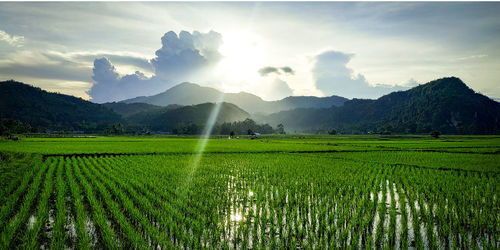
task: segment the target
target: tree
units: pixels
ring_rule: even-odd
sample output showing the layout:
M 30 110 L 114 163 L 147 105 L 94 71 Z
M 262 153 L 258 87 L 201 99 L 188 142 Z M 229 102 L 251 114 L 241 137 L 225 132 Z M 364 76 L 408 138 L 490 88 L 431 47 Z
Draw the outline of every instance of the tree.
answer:
M 125 130 L 122 124 L 121 123 L 117 123 L 112 126 L 112 133 L 115 134 L 122 134 L 126 131 Z
M 27 133 L 31 131 L 32 129 L 30 125 L 31 124 L 21 122 L 21 121 L 13 119 L 0 119 L 0 136 L 8 136 L 12 134 L 16 134 Z
M 380 130 L 380 134 L 385 135 L 391 135 L 393 130 L 393 129 L 392 125 L 387 125 L 383 126 Z
M 235 136 L 235 132 L 233 131 L 231 131 L 229 135 L 231 139 L 232 138 Z
M 250 129 L 248 129 L 247 133 L 248 135 L 252 135 L 255 133 Z
M 280 123 L 280 124 L 277 125 L 276 133 L 279 134 L 285 134 L 284 125 Z
M 440 134 L 440 132 L 438 131 L 432 131 L 430 134 L 430 136 L 435 138 L 439 138 Z
M 334 129 L 332 129 L 327 132 L 331 135 L 336 135 L 337 133 L 338 132 Z

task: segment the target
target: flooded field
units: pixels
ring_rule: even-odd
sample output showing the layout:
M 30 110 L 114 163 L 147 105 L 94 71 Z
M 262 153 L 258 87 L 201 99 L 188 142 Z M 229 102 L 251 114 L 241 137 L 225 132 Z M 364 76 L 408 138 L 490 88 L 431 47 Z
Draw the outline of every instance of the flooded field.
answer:
M 500 175 L 500 145 L 497 138 L 476 141 L 460 137 L 461 143 L 392 140 L 390 144 L 376 141 L 337 141 L 325 138 L 304 140 L 286 138 L 244 142 L 251 148 L 249 152 L 238 150 L 227 147 L 219 140 L 209 140 L 206 152 L 198 154 L 185 153 L 177 147 L 170 152 L 164 148 L 159 152 L 135 154 L 117 140 L 115 146 L 127 152 L 108 152 L 76 154 L 62 150 L 40 154 L 16 154 L 17 160 L 4 161 L 2 172 L 2 185 L 0 216 L 1 248 L 19 247 L 24 248 L 179 248 L 188 249 L 211 248 L 271 248 L 378 248 L 410 249 L 463 248 L 491 249 L 500 247 L 499 230 L 500 214 L 498 202 Z M 168 139 L 159 139 L 168 147 Z

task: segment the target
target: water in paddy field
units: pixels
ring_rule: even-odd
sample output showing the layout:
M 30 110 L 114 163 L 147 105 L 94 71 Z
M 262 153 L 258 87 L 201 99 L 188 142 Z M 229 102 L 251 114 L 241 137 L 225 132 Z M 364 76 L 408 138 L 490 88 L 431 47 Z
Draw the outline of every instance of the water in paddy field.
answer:
M 242 247 L 242 238 L 247 237 L 247 247 L 258 247 L 265 242 L 277 246 L 283 241 L 287 241 L 289 236 L 304 233 L 302 241 L 296 243 L 298 247 L 319 247 L 327 241 L 326 236 L 328 230 L 337 230 L 330 240 L 334 242 L 336 247 L 342 247 L 342 237 L 347 245 L 352 244 L 354 236 L 347 226 L 350 220 L 338 222 L 346 212 L 345 207 L 338 207 L 338 202 L 350 198 L 341 196 L 334 198 L 334 202 L 326 197 L 315 196 L 314 184 L 310 184 L 310 189 L 305 193 L 290 193 L 301 201 L 299 211 L 295 216 L 290 216 L 289 201 L 290 189 L 282 189 L 272 185 L 260 185 L 256 188 L 252 188 L 256 184 L 250 184 L 240 177 L 230 176 L 228 180 L 228 193 L 232 194 L 231 199 L 231 205 L 225 220 L 222 224 L 225 228 L 226 233 L 224 240 L 228 241 L 230 246 L 238 248 Z M 394 249 L 402 249 L 401 235 L 402 231 L 402 214 L 401 207 L 405 205 L 408 227 L 408 245 L 410 249 L 416 249 L 415 238 L 415 230 L 413 226 L 413 216 L 411 208 L 407 201 L 402 205 L 401 196 L 406 196 L 403 189 L 398 190 L 396 183 L 386 179 L 378 188 L 375 198 L 373 192 L 367 196 L 370 200 L 377 199 L 377 206 L 373 213 L 374 218 L 372 228 L 368 235 L 375 243 L 378 225 L 383 225 L 382 246 L 389 246 L 389 237 L 394 237 Z M 416 195 L 416 201 L 411 201 L 418 216 L 425 210 L 429 213 L 436 214 L 437 204 L 430 205 L 426 201 L 421 208 Z M 419 232 L 425 249 L 431 248 L 428 244 L 428 229 L 425 221 L 420 217 Z M 321 220 L 329 221 L 325 218 L 321 218 L 320 210 L 324 207 L 328 208 L 324 215 L 332 214 L 335 218 L 333 222 L 334 228 L 329 225 L 320 232 Z M 439 248 L 444 248 L 445 244 L 439 233 L 437 225 L 433 221 L 432 232 Z M 286 199 L 279 207 L 275 203 L 281 192 L 286 192 Z M 395 236 L 388 235 L 391 222 L 392 215 L 395 221 Z M 384 205 L 387 209 L 383 222 L 379 216 L 379 211 L 380 205 Z M 367 248 L 362 241 L 364 235 L 358 235 L 358 248 Z M 386 201 L 382 203 L 384 184 L 386 193 Z M 394 201 L 395 214 L 391 215 L 391 210 Z M 345 230 L 349 230 L 346 236 L 341 236 Z M 471 235 L 467 234 L 468 240 L 472 241 Z M 478 242 L 477 246 L 482 250 L 482 245 Z M 360 208 L 353 208 L 353 214 Z
M 463 184 L 461 192 L 444 191 L 438 194 L 434 191 L 447 185 L 433 186 L 435 180 L 448 178 L 450 183 L 458 183 L 455 172 L 435 170 L 438 176 L 430 180 L 419 177 L 421 173 L 429 174 L 429 170 L 411 172 L 411 178 L 406 179 L 402 173 L 383 170 L 372 170 L 366 166 L 342 170 L 343 165 L 311 167 L 306 163 L 302 173 L 292 165 L 302 163 L 298 157 L 282 164 L 279 156 L 268 154 L 269 160 L 259 158 L 258 154 L 250 154 L 243 158 L 240 154 L 213 154 L 201 158 L 196 169 L 190 169 L 186 163 L 192 163 L 192 154 L 169 156 L 127 156 L 95 158 L 80 167 L 88 179 L 96 174 L 97 184 L 101 182 L 134 230 L 146 243 L 146 247 L 165 248 L 152 232 L 162 233 L 173 248 L 244 248 L 261 249 L 294 248 L 321 249 L 354 247 L 378 249 L 382 248 L 403 249 L 405 236 L 410 249 L 424 249 L 441 248 L 471 248 L 488 249 L 498 245 L 498 241 L 488 228 L 473 231 L 473 227 L 481 222 L 483 214 L 496 204 L 495 185 L 490 182 L 488 200 L 481 196 L 481 182 L 486 180 L 485 176 L 477 176 L 478 185 L 475 189 Z M 103 248 L 100 225 L 94 221 L 93 211 L 83 198 L 87 218 L 84 226 L 90 239 L 90 248 Z M 122 246 L 131 246 L 132 242 L 113 214 L 107 213 L 109 209 L 100 197 L 96 197 L 106 212 L 106 224 L 114 230 L 113 241 Z M 66 200 L 66 248 L 78 247 L 78 237 L 75 227 L 74 201 L 70 198 Z M 51 205 L 40 237 L 39 248 L 48 248 L 57 212 Z M 144 222 L 130 216 L 131 212 L 113 190 L 113 186 L 121 190 L 139 211 L 144 213 Z M 36 211 L 31 209 L 20 226 L 29 230 L 41 220 Z M 452 222 L 450 231 L 443 231 L 441 223 L 445 220 Z M 184 195 L 182 188 L 189 174 L 190 186 Z M 320 161 L 322 156 L 309 157 L 312 161 Z M 17 214 L 12 213 L 11 225 L 16 221 Z M 144 225 L 150 226 L 151 231 L 147 232 Z M 89 197 L 83 191 L 82 197 Z M 408 225 L 402 225 L 405 218 Z M 405 169 L 400 165 L 395 169 Z M 327 159 L 333 162 L 338 159 Z

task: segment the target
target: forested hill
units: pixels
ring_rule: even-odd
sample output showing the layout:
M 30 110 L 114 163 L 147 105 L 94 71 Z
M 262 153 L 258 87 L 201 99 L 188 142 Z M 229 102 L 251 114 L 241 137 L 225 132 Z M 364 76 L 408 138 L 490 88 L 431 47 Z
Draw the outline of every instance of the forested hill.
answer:
M 500 104 L 483 95 L 476 93 L 457 78 L 450 77 L 432 81 L 406 91 L 394 92 L 375 100 L 357 99 L 346 101 L 343 106 L 326 108 L 303 108 L 280 112 L 269 115 L 253 116 L 260 123 L 268 123 L 275 127 L 281 123 L 288 132 L 325 133 L 334 129 L 340 133 L 427 133 L 434 131 L 450 134 L 500 134 Z M 15 81 L 0 82 L 0 130 L 6 132 L 5 126 L 12 127 L 11 119 L 20 121 L 34 132 L 44 132 L 50 130 L 80 130 L 90 133 L 108 131 L 163 131 L 167 132 L 180 131 L 200 131 L 214 108 L 214 103 L 183 106 L 175 105 L 164 107 L 141 103 L 117 103 L 97 104 L 71 96 L 49 92 Z M 231 103 L 222 103 L 217 123 L 226 123 L 242 121 L 251 116 L 243 109 Z
M 110 123 L 116 123 L 121 121 L 120 115 L 109 109 L 101 105 L 97 104 L 78 98 L 72 96 L 48 92 L 35 87 L 11 80 L 11 81 L 0 82 L 0 118 L 5 119 L 14 119 L 30 125 L 33 129 L 40 130 L 50 129 L 55 130 L 71 130 L 75 129 L 95 130 Z
M 156 131 L 173 132 L 174 129 L 188 133 L 196 133 L 200 132 L 214 108 L 215 104 L 209 103 L 188 106 L 172 105 L 163 107 L 142 103 L 113 103 L 97 104 L 72 96 L 48 92 L 26 84 L 14 81 L 0 82 L 0 135 L 14 133 L 60 131 L 83 131 L 87 133 L 118 133 L 144 131 Z M 216 123 L 227 123 L 244 120 L 250 117 L 248 113 L 233 104 L 227 103 L 221 103 Z
M 188 129 L 192 131 L 201 131 L 211 115 L 216 109 L 215 105 L 220 105 L 218 108 L 218 114 L 216 120 L 217 124 L 232 122 L 237 121 L 242 121 L 250 117 L 250 114 L 231 103 L 222 103 L 218 104 L 208 103 L 204 103 L 204 104 L 192 105 L 175 108 L 163 107 L 165 108 L 137 113 L 126 118 L 127 124 L 133 127 L 146 127 L 154 131 L 171 131 L 183 129 Z
M 432 81 L 405 91 L 394 92 L 375 100 L 355 99 L 345 102 L 343 107 L 334 107 L 327 109 L 299 109 L 281 112 L 262 118 L 261 121 L 268 122 L 272 125 L 282 122 L 288 130 L 306 131 L 310 132 L 334 129 L 347 133 L 385 132 L 390 133 L 425 133 L 435 130 L 445 133 L 466 134 L 500 134 L 500 104 L 483 95 L 476 93 L 458 78 L 450 77 Z

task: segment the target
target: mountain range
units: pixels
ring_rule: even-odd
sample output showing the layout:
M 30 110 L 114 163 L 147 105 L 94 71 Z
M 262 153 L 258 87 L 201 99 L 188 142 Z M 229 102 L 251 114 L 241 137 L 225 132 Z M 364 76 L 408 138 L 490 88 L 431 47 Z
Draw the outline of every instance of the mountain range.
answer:
M 124 103 L 145 103 L 160 106 L 166 106 L 174 104 L 181 105 L 192 105 L 210 102 L 213 103 L 222 101 L 234 104 L 252 114 L 269 114 L 281 111 L 290 110 L 297 108 L 328 108 L 332 106 L 342 106 L 348 99 L 343 97 L 335 96 L 325 97 L 303 96 L 292 96 L 276 101 L 266 101 L 255 95 L 246 92 L 234 93 L 225 93 L 213 88 L 200 86 L 196 84 L 186 82 L 175 86 L 159 94 L 147 97 L 143 96 L 120 101 Z
M 97 104 L 71 96 L 48 92 L 19 82 L 11 81 L 0 82 L 0 120 L 14 119 L 30 125 L 33 131 L 60 130 L 83 130 L 87 132 L 98 132 L 117 124 L 130 131 L 144 130 L 173 132 L 178 131 L 200 131 L 218 101 L 221 108 L 216 122 L 220 124 L 225 123 L 225 128 L 237 127 L 243 132 L 245 124 L 254 124 L 246 119 L 251 118 L 260 123 L 268 123 L 273 126 L 283 124 L 287 132 L 324 133 L 333 130 L 343 133 L 427 133 L 435 130 L 452 134 L 500 134 L 500 104 L 484 95 L 475 92 L 459 79 L 455 77 L 448 77 L 429 82 L 405 91 L 394 92 L 374 100 L 366 99 L 348 99 L 336 96 L 328 97 L 290 97 L 277 101 L 266 101 L 249 93 L 225 94 L 217 90 L 190 83 L 182 83 L 160 94 L 148 97 L 139 97 L 116 103 Z M 235 124 L 235 121 L 246 121 Z M 267 132 L 271 130 L 265 126 Z
M 392 92 L 375 100 L 357 99 L 346 101 L 343 106 L 324 109 L 298 109 L 280 112 L 266 116 L 260 117 L 259 122 L 267 122 L 273 125 L 281 123 L 290 130 L 313 132 L 334 129 L 347 133 L 383 132 L 410 133 L 426 133 L 433 130 L 437 130 L 445 133 L 462 134 L 498 134 L 500 130 L 500 104 L 482 94 L 476 93 L 458 78 L 454 77 L 449 77 L 432 81 L 405 91 Z

